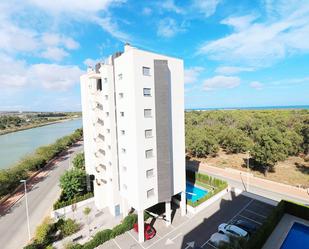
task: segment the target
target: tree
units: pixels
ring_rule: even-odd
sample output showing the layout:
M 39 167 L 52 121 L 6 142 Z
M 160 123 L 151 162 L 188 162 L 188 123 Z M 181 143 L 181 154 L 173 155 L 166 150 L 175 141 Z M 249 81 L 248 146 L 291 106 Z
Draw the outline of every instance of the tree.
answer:
M 255 162 L 264 167 L 274 172 L 274 166 L 276 162 L 281 161 L 286 159 L 288 155 L 288 150 L 286 145 L 289 143 L 276 128 L 261 128 L 254 134 L 255 140 L 255 144 L 251 152 L 251 155 Z
M 292 130 L 289 130 L 284 133 L 284 136 L 288 141 L 286 145 L 288 150 L 288 154 L 292 156 L 296 156 L 300 153 L 302 149 L 301 145 L 303 144 L 303 137 L 296 132 Z
M 78 154 L 74 157 L 74 158 L 72 162 L 74 167 L 77 169 L 85 170 L 85 162 L 84 153 L 80 153 Z
M 71 169 L 73 170 L 66 171 L 60 178 L 60 186 L 62 189 L 62 193 L 65 199 L 68 200 L 73 199 L 74 197 L 86 192 L 86 174 L 84 170 L 76 169 Z
M 223 131 L 220 136 L 220 143 L 221 145 L 227 152 L 232 153 L 238 153 L 247 151 L 251 148 L 252 144 L 252 143 L 251 139 L 244 134 L 244 132 L 238 129 L 232 128 L 228 128 Z

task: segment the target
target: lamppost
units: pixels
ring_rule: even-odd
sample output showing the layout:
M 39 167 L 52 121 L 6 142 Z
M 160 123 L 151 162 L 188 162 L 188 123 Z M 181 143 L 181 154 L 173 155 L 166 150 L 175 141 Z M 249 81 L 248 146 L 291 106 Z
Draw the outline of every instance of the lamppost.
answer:
M 247 164 L 247 192 L 249 192 L 249 165 L 250 155 L 250 151 L 248 151 Z
M 27 197 L 27 193 L 26 180 L 20 180 L 20 182 L 24 184 L 25 197 L 26 207 L 27 224 L 28 230 L 28 236 L 30 242 L 31 239 L 30 228 L 29 217 L 28 202 Z

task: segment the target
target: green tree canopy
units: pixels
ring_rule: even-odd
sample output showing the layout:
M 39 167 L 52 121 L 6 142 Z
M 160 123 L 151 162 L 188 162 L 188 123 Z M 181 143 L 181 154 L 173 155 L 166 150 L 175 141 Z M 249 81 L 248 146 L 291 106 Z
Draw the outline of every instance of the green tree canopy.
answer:
M 60 186 L 62 189 L 62 193 L 65 199 L 67 200 L 72 199 L 76 196 L 80 195 L 86 192 L 86 174 L 84 170 L 76 169 L 71 169 L 73 170 L 66 171 L 60 178 Z
M 81 170 L 85 170 L 85 162 L 84 153 L 80 153 L 76 155 L 73 160 L 73 164 L 74 168 L 81 169 Z

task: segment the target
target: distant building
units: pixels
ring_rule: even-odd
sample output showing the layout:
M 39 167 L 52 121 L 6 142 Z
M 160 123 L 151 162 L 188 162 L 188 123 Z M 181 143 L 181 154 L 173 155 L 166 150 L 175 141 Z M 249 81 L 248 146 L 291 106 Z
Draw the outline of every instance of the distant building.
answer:
M 167 224 L 171 222 L 171 200 L 173 196 L 180 194 L 182 215 L 186 213 L 185 186 L 185 150 L 184 127 L 184 72 L 182 60 L 137 49 L 126 44 L 123 53 L 118 52 L 112 56 L 104 63 L 97 64 L 95 69 L 89 69 L 87 73 L 81 77 L 81 86 L 86 172 L 95 176 L 94 185 L 95 203 L 98 208 L 108 207 L 114 216 L 122 213 L 125 217 L 132 207 L 137 211 L 139 227 L 144 227 L 143 210 L 165 201 Z M 144 241 L 143 229 L 139 229 L 139 240 Z

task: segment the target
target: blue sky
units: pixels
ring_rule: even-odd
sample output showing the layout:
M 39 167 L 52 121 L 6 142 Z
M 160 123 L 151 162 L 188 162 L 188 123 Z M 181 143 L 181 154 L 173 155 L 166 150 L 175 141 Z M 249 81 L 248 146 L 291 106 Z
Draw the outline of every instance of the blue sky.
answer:
M 185 108 L 245 107 L 249 106 L 290 105 L 309 105 L 309 4 L 307 0 L 292 1 L 274 0 L 195 0 L 179 1 L 175 0 L 157 1 L 111 0 L 1 0 L 0 8 L 0 110 L 72 111 L 80 110 L 79 76 L 86 70 L 87 66 L 105 58 L 110 54 L 123 49 L 123 43 L 128 42 L 136 47 L 182 58 L 185 63 Z

